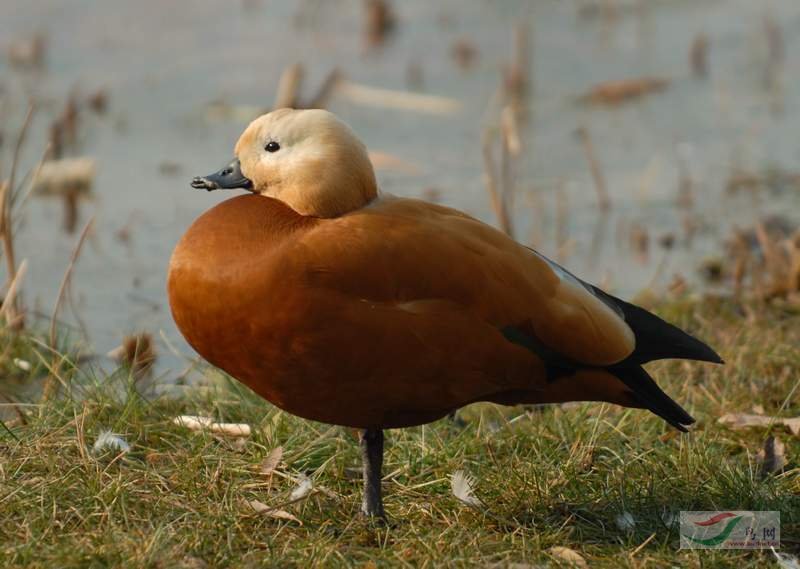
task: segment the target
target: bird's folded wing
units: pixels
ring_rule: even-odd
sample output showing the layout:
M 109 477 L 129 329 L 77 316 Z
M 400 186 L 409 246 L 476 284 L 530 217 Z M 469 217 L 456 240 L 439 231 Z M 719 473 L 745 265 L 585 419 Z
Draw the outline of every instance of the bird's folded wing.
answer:
M 454 302 L 501 330 L 517 326 L 535 335 L 536 341 L 573 362 L 593 366 L 611 365 L 624 359 L 634 351 L 635 335 L 617 310 L 596 296 L 578 279 L 537 253 L 520 245 L 501 232 L 457 211 L 417 200 L 393 199 L 372 206 L 325 224 L 305 235 L 293 254 L 302 257 L 302 265 L 310 268 L 308 276 L 314 286 L 324 286 L 358 299 L 399 304 L 422 300 L 438 299 Z

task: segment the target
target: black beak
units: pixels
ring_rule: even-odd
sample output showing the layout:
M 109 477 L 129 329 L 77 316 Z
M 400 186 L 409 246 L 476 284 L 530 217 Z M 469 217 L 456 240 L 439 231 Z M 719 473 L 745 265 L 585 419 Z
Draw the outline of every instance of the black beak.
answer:
M 210 191 L 218 189 L 236 189 L 234 188 L 248 189 L 252 189 L 252 182 L 242 174 L 239 159 L 235 158 L 227 165 L 218 171 L 204 177 L 194 177 L 190 185 L 194 188 L 203 189 Z

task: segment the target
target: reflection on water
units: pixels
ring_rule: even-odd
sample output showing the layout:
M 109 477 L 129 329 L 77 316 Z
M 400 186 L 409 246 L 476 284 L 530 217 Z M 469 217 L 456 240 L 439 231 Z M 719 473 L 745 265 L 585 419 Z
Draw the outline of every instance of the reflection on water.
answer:
M 169 255 L 179 236 L 198 214 L 229 195 L 190 190 L 190 176 L 210 172 L 229 160 L 234 142 L 253 113 L 272 105 L 279 76 L 286 67 L 300 61 L 305 69 L 305 90 L 313 91 L 335 67 L 358 84 L 394 89 L 413 89 L 459 100 L 462 110 L 448 115 L 379 108 L 334 96 L 328 106 L 352 125 L 372 150 L 387 154 L 403 165 L 378 171 L 382 189 L 399 195 L 434 197 L 495 224 L 483 178 L 482 135 L 487 124 L 499 124 L 498 94 L 504 67 L 512 56 L 514 24 L 527 24 L 530 55 L 526 121 L 520 128 L 521 154 L 512 166 L 516 189 L 512 214 L 517 237 L 567 264 L 576 273 L 628 296 L 652 282 L 663 287 L 677 271 L 691 278 L 703 256 L 720 251 L 720 242 L 733 224 L 748 225 L 769 212 L 800 219 L 797 190 L 725 192 L 735 172 L 798 171 L 800 119 L 800 4 L 792 0 L 759 3 L 750 1 L 504 2 L 394 2 L 395 29 L 381 47 L 369 49 L 363 33 L 363 4 L 360 0 L 229 2 L 175 0 L 171 2 L 103 2 L 95 0 L 7 0 L 0 5 L 0 36 L 9 41 L 41 32 L 47 43 L 45 70 L 19 71 L 0 61 L 0 105 L 7 142 L 22 120 L 28 95 L 40 103 L 22 162 L 31 167 L 45 148 L 48 127 L 74 89 L 83 96 L 102 88 L 108 93 L 108 113 L 84 115 L 77 140 L 82 153 L 96 158 L 95 200 L 81 205 L 78 227 L 94 213 L 97 224 L 73 276 L 75 306 L 99 354 L 118 345 L 124 332 L 162 330 L 178 347 L 185 348 L 169 317 L 163 284 Z M 25 292 L 27 304 L 49 314 L 76 237 L 62 232 L 62 201 L 38 197 L 26 204 L 19 232 L 18 256 L 30 260 Z M 618 106 L 583 105 L 578 98 L 599 82 L 640 77 L 669 79 L 666 89 Z M 611 204 L 608 215 L 599 215 L 593 174 L 581 132 L 587 133 Z M 242 106 L 234 113 L 209 112 L 227 105 Z M 12 144 L 1 149 L 7 164 Z

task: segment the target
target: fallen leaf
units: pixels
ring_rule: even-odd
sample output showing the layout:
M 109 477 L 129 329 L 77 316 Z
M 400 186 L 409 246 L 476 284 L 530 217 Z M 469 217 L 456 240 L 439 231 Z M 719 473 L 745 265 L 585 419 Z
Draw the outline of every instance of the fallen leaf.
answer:
M 468 474 L 461 470 L 456 470 L 451 477 L 451 489 L 454 496 L 460 501 L 468 506 L 477 507 L 482 507 L 482 503 L 474 494 L 474 478 Z
M 273 508 L 257 500 L 245 500 L 245 504 L 257 513 L 273 518 L 283 520 L 296 522 L 300 525 L 303 525 L 301 521 L 296 516 L 284 510 Z
M 581 97 L 581 101 L 592 104 L 617 105 L 647 95 L 665 90 L 669 86 L 669 81 L 663 78 L 653 77 L 638 78 L 604 82 L 596 85 Z
M 554 546 L 548 549 L 548 553 L 557 560 L 582 569 L 588 569 L 588 565 L 584 557 L 574 550 L 563 546 Z
M 752 427 L 767 427 L 772 424 L 783 425 L 787 427 L 794 436 L 800 435 L 800 417 L 790 418 L 783 418 L 763 415 L 759 415 L 743 413 L 728 413 L 719 418 L 718 422 L 736 429 Z
M 261 462 L 261 474 L 266 475 L 271 475 L 281 462 L 283 454 L 283 450 L 282 446 L 278 446 L 270 452 L 268 456 Z

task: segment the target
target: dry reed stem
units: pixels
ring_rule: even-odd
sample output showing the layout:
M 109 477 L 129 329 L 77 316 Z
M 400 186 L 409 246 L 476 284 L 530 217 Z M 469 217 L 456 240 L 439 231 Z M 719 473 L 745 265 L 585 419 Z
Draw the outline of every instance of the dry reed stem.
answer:
M 506 98 L 514 113 L 522 120 L 526 120 L 525 107 L 525 100 L 529 87 L 529 61 L 528 38 L 529 30 L 527 26 L 522 24 L 516 24 L 513 29 L 513 57 L 510 65 L 504 72 L 504 86 Z
M 559 262 L 563 262 L 568 240 L 568 204 L 564 181 L 559 183 L 556 193 L 556 210 L 555 233 L 557 257 Z
M 512 230 L 511 224 L 506 206 L 506 201 L 504 197 L 500 192 L 496 177 L 496 169 L 492 149 L 494 138 L 493 134 L 487 129 L 482 136 L 482 146 L 484 162 L 484 183 L 490 198 L 492 208 L 496 216 L 501 229 L 506 233 L 510 235 Z
M 15 312 L 16 302 L 16 298 L 21 287 L 21 284 L 27 271 L 27 259 L 23 259 L 14 276 L 10 283 L 2 304 L 0 311 L 7 326 L 13 329 L 17 329 L 23 316 L 21 312 Z
M 782 28 L 768 12 L 764 17 L 763 24 L 767 47 L 767 61 L 764 80 L 770 101 L 770 108 L 773 114 L 779 114 L 784 108 L 783 94 L 784 89 L 781 70 L 785 62 L 786 56 L 785 42 Z
M 519 156 L 522 150 L 522 144 L 520 139 L 517 118 L 513 108 L 509 105 L 506 105 L 501 112 L 501 123 L 504 143 L 511 155 L 515 157 Z
M 59 287 L 56 301 L 51 319 L 49 331 L 49 346 L 57 355 L 56 338 L 56 326 L 58 315 L 73 269 L 89 231 L 95 221 L 93 216 L 86 224 L 80 234 L 72 253 L 68 264 Z M 51 374 L 47 378 L 44 383 L 42 399 L 45 400 L 49 399 L 53 394 L 55 384 L 54 379 L 59 369 L 61 364 L 55 360 L 60 358 L 54 357 Z
M 300 63 L 295 63 L 286 68 L 281 75 L 276 93 L 273 109 L 288 108 L 294 108 L 298 105 L 299 95 L 304 76 L 304 68 Z
M 583 150 L 590 168 L 591 173 L 598 200 L 598 206 L 601 211 L 609 211 L 611 203 L 606 187 L 605 179 L 600 165 L 596 157 L 590 134 L 586 127 L 580 127 L 577 132 L 582 144 Z
M 13 201 L 13 194 L 21 152 L 34 112 L 34 106 L 30 103 L 24 121 L 17 138 L 13 156 L 9 180 L 0 189 L 0 236 L 2 240 L 6 263 L 8 282 L 13 282 L 16 276 L 16 266 L 11 212 Z M 20 328 L 24 327 L 24 320 L 20 320 L 16 297 L 6 312 L 8 320 L 16 322 Z
M 689 57 L 692 73 L 697 77 L 704 78 L 708 76 L 708 64 L 709 42 L 708 36 L 705 33 L 701 32 L 696 35 L 691 44 Z
M 514 192 L 512 168 L 513 150 L 509 147 L 512 143 L 510 133 L 503 127 L 503 135 L 501 139 L 500 176 L 502 206 L 506 212 L 508 227 L 506 233 L 513 237 L 513 218 L 508 212 L 513 211 Z M 510 114 L 514 114 L 510 107 L 506 107 Z
M 364 28 L 365 40 L 367 47 L 376 47 L 384 43 L 388 35 L 395 28 L 396 20 L 394 13 L 388 0 L 365 0 L 365 13 Z
M 332 69 L 328 74 L 320 86 L 317 93 L 302 107 L 312 109 L 325 108 L 336 87 L 342 76 L 341 72 L 337 69 Z

